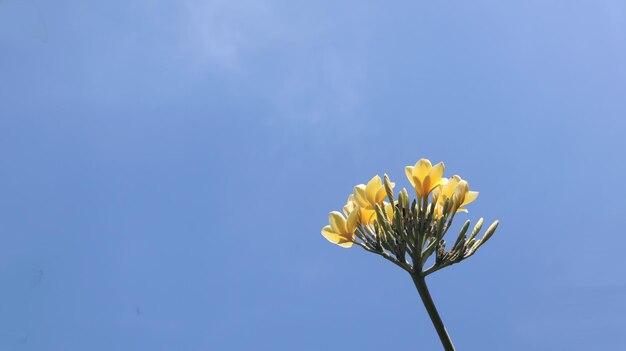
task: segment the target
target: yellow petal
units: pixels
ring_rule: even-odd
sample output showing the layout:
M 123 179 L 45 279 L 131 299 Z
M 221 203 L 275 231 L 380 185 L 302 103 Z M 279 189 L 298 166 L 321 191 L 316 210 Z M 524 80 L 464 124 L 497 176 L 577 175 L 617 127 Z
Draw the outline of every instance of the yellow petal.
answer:
M 464 206 L 474 201 L 478 196 L 479 192 L 473 191 L 468 191 L 465 196 L 462 206 Z
M 352 234 L 355 232 L 358 221 L 359 216 L 358 218 L 359 212 L 358 214 L 359 208 L 355 208 L 350 214 L 347 219 L 346 224 L 347 233 Z
M 347 216 L 353 211 L 354 211 L 354 206 L 351 204 L 345 204 L 343 208 L 343 213 L 346 217 Z
M 382 183 L 381 178 L 377 175 L 376 175 L 367 183 L 366 190 L 366 196 L 368 201 L 372 205 L 376 203 L 376 194 L 378 190 L 382 187 Z
M 347 248 L 352 246 L 352 241 L 348 240 L 346 237 L 334 232 L 330 226 L 325 226 L 322 230 L 321 232 L 324 237 L 330 242 L 338 245 L 342 247 Z
M 406 166 L 405 169 L 405 173 L 410 182 L 412 186 L 416 186 L 415 185 L 413 178 L 413 171 L 414 167 L 412 166 Z
M 345 248 L 349 248 L 353 246 L 353 242 L 351 241 L 346 241 L 342 242 L 336 244 L 339 246 Z
M 337 243 L 339 240 L 339 235 L 333 231 L 331 226 L 329 225 L 328 225 L 324 227 L 323 228 L 321 232 L 323 236 L 333 243 Z
M 413 177 L 415 181 L 415 178 L 420 179 L 418 180 L 423 181 L 426 176 L 432 167 L 432 166 L 431 162 L 427 159 L 420 159 L 415 165 L 413 169 Z
M 348 214 L 353 211 L 356 207 L 357 206 L 354 200 L 354 196 L 352 195 L 353 194 L 349 195 L 346 205 L 344 205 L 343 210 L 343 211 L 346 216 L 350 215 Z
M 422 180 L 418 179 L 415 175 L 413 178 L 415 186 L 415 190 L 416 194 L 418 197 L 422 197 L 426 194 L 424 194 L 424 189 L 422 184 Z
M 431 183 L 431 187 L 438 183 L 442 178 L 444 171 L 444 167 L 445 169 L 443 162 L 440 162 L 431 168 L 428 174 Z
M 422 190 L 426 196 L 434 189 L 440 184 L 444 170 L 443 163 L 439 162 L 437 165 L 433 166 L 424 179 L 422 183 Z
M 433 191 L 433 196 L 439 198 L 439 201 L 443 200 L 445 201 L 446 192 L 445 192 L 447 185 L 448 187 L 449 180 L 446 178 L 442 178 L 437 186 Z
M 422 190 L 423 196 L 428 196 L 428 195 L 432 189 L 430 178 L 428 175 L 427 175 L 425 179 L 423 180 L 422 185 Z
M 354 187 L 354 197 L 356 201 L 358 206 L 363 207 L 369 207 L 369 204 L 367 200 L 366 193 L 366 187 L 364 184 L 360 184 Z
M 379 204 L 384 200 L 387 195 L 385 187 L 384 186 L 380 188 L 379 188 L 375 196 L 375 203 Z
M 454 193 L 455 190 L 458 183 L 461 179 L 458 175 L 453 175 L 455 176 L 451 177 L 443 187 L 443 194 L 446 198 L 450 198 Z
M 375 211 L 373 210 L 369 210 L 361 208 L 359 210 L 360 223 L 364 225 L 372 223 L 375 218 Z
M 432 186 L 432 189 L 436 189 L 441 187 L 442 186 L 447 183 L 447 179 L 446 178 L 442 178 L 436 183 Z
M 329 219 L 330 225 L 333 231 L 337 233 L 346 233 L 347 231 L 346 225 L 346 221 L 342 214 L 341 213 L 336 211 L 332 211 L 329 215 Z

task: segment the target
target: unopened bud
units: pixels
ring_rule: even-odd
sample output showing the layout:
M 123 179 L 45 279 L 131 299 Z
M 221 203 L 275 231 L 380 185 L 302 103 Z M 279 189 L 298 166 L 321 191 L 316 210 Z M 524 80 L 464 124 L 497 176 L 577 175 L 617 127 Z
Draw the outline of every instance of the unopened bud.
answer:
M 457 247 L 461 241 L 465 238 L 465 235 L 469 227 L 470 223 L 470 222 L 468 219 L 464 224 L 458 236 L 452 249 L 453 250 L 457 249 Z
M 491 237 L 495 231 L 499 223 L 499 222 L 497 219 L 487 230 L 485 233 L 485 234 L 481 240 L 481 245 L 485 243 Z
M 395 201 L 393 192 L 391 182 L 387 174 L 384 174 L 384 185 L 387 196 L 391 204 L 393 204 Z
M 480 218 L 473 229 L 471 234 L 468 240 L 470 241 L 473 240 L 480 231 L 482 228 L 483 222 L 483 218 Z

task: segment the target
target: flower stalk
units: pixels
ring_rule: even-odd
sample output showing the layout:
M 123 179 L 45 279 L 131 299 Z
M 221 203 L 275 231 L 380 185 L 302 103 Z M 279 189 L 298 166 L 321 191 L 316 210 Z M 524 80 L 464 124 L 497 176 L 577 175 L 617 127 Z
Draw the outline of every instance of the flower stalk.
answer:
M 468 236 L 470 221 L 466 221 L 450 245 L 446 245 L 445 236 L 451 227 L 457 212 L 467 212 L 466 206 L 477 198 L 478 192 L 470 191 L 468 182 L 457 175 L 450 178 L 443 178 L 444 166 L 442 162 L 434 166 L 427 159 L 421 159 L 413 166 L 406 167 L 405 172 L 415 192 L 415 199 L 411 200 L 407 190 L 403 189 L 396 195 L 393 190 L 395 185 L 385 173 L 383 180 L 378 176 L 373 177 L 368 183 L 355 186 L 354 193 L 350 195 L 342 213 L 334 211 L 329 214 L 330 225 L 323 228 L 322 235 L 331 242 L 345 248 L 350 247 L 355 244 L 370 252 L 377 254 L 406 271 L 410 274 L 432 322 L 446 351 L 455 349 L 437 310 L 425 282 L 426 276 L 470 257 L 494 234 L 499 222 L 495 221 L 486 231 L 482 238 L 476 239 L 484 224 L 481 217 Z M 429 262 L 433 263 L 427 268 Z
M 455 351 L 452 341 L 436 308 L 425 281 L 424 277 L 412 273 L 411 276 L 420 296 L 423 303 L 436 330 L 445 351 Z

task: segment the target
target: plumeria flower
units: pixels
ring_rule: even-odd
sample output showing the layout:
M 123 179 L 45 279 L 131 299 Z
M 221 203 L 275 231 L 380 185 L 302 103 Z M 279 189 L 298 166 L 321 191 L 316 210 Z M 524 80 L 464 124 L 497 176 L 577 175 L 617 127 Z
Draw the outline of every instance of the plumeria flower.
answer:
M 441 162 L 433 166 L 428 159 L 421 159 L 413 166 L 409 166 L 405 167 L 405 172 L 414 189 L 415 187 L 416 194 L 420 199 L 426 197 L 443 182 L 444 164 Z
M 377 174 L 366 184 L 360 184 L 354 187 L 354 199 L 359 207 L 362 209 L 370 210 L 374 211 L 377 204 L 381 205 L 386 196 L 386 191 L 381 179 Z M 390 183 L 392 190 L 396 183 Z
M 358 223 L 364 225 L 370 224 L 374 221 L 376 216 L 374 210 L 368 210 L 364 208 L 360 208 L 357 203 L 353 194 L 351 194 L 348 198 L 346 205 L 344 205 L 343 210 L 344 214 L 347 216 L 353 211 L 358 211 Z
M 329 241 L 342 247 L 347 248 L 352 247 L 354 240 L 354 234 L 357 226 L 358 218 L 358 209 L 354 208 L 349 214 L 346 219 L 342 213 L 334 211 L 329 214 L 329 219 L 330 225 L 325 226 L 322 230 L 322 235 Z
M 464 206 L 472 202 L 477 198 L 479 193 L 474 191 L 469 191 L 469 186 L 466 180 L 460 180 L 456 185 L 452 198 L 453 206 L 457 207 L 457 211 L 467 212 L 467 210 Z
M 433 197 L 438 199 L 435 211 L 436 215 L 443 207 L 445 201 L 449 199 L 453 202 L 452 206 L 457 208 L 456 212 L 467 212 L 467 210 L 464 206 L 474 201 L 478 196 L 479 192 L 473 191 L 469 191 L 469 186 L 467 182 L 457 175 L 454 176 L 442 182 L 442 184 L 433 191 Z M 455 199 L 453 196 L 458 189 L 459 192 Z

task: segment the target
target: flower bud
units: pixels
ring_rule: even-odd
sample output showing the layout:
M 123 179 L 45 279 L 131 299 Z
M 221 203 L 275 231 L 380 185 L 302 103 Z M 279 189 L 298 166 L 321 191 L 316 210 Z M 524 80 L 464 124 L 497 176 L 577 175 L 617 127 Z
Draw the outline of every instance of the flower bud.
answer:
M 487 230 L 485 233 L 485 234 L 481 240 L 481 245 L 485 243 L 491 237 L 495 231 L 499 223 L 499 222 L 497 219 Z
M 395 201 L 393 192 L 391 182 L 387 174 L 384 174 L 384 186 L 386 193 L 387 196 L 391 204 L 392 202 L 392 205 Z
M 473 240 L 481 229 L 483 224 L 483 218 L 480 218 L 473 229 L 471 234 L 468 240 L 469 241 Z

